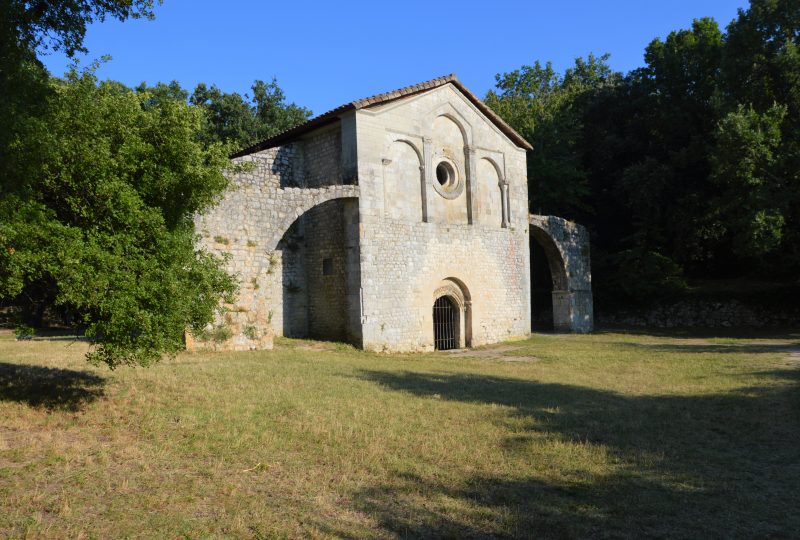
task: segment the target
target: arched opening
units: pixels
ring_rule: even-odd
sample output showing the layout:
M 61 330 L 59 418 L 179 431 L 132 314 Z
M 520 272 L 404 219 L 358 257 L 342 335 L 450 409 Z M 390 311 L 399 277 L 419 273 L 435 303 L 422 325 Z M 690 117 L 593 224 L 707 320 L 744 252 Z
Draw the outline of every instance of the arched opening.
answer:
M 424 181 L 421 168 L 423 163 L 421 155 L 415 145 L 409 141 L 401 139 L 392 141 L 385 151 L 386 156 L 383 160 L 383 203 L 384 217 L 394 219 L 417 222 L 423 221 L 425 217 L 423 205 L 424 195 Z
M 460 311 L 455 301 L 449 295 L 444 295 L 435 300 L 433 308 L 434 344 L 435 350 L 449 350 L 459 348 L 459 343 Z
M 300 338 L 308 337 L 320 340 L 357 342 L 361 329 L 354 321 L 353 310 L 360 309 L 356 301 L 360 284 L 360 272 L 358 264 L 358 212 L 357 199 L 344 198 L 327 201 L 312 208 L 297 218 L 284 234 L 273 253 L 269 272 L 273 277 L 272 290 L 274 311 L 269 314 L 276 335 Z
M 554 331 L 553 316 L 553 303 L 552 298 L 553 282 L 546 254 L 541 245 L 531 237 L 530 242 L 531 272 L 531 332 L 550 332 Z
M 469 146 L 467 134 L 461 120 L 457 119 L 456 115 L 448 112 L 439 114 L 433 120 L 430 134 L 431 146 L 430 169 L 427 173 L 430 185 L 433 189 L 432 197 L 427 201 L 430 221 L 439 223 L 470 224 L 469 193 L 468 184 L 471 180 L 465 150 Z
M 434 349 L 439 350 L 444 350 L 468 347 L 472 346 L 472 308 L 470 292 L 462 281 L 452 276 L 441 281 L 435 289 L 432 297 L 434 301 L 433 306 L 433 331 Z
M 558 309 L 562 306 L 555 306 L 553 300 L 568 289 L 566 270 L 562 256 L 553 239 L 548 232 L 532 224 L 530 230 L 530 243 L 531 265 L 530 271 L 531 285 L 531 331 L 552 331 L 559 328 L 563 313 Z
M 483 158 L 478 161 L 476 183 L 476 196 L 473 202 L 473 216 L 476 223 L 492 227 L 503 227 L 507 225 L 503 210 L 503 191 L 501 187 L 501 174 L 496 162 L 488 158 Z

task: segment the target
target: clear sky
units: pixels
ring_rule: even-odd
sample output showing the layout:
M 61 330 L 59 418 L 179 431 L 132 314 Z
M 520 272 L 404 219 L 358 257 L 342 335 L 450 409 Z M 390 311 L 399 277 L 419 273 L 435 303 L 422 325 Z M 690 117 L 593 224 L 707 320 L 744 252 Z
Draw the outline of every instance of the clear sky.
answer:
M 330 2 L 234 0 L 167 0 L 157 8 L 155 21 L 108 21 L 90 26 L 85 44 L 90 51 L 81 64 L 108 54 L 114 58 L 97 73 L 101 78 L 115 79 L 130 85 L 176 80 L 191 91 L 198 82 L 215 84 L 225 91 L 247 92 L 253 80 L 277 78 L 289 100 L 312 109 L 315 115 L 352 100 L 455 72 L 469 88 L 482 97 L 494 84 L 494 76 L 534 62 L 551 60 L 558 71 L 570 66 L 575 57 L 609 52 L 612 68 L 623 72 L 642 65 L 644 47 L 655 37 L 664 38 L 670 31 L 690 27 L 693 19 L 711 15 L 724 28 L 748 2 L 744 0 L 620 0 L 502 1 L 474 3 L 459 1 Z M 67 67 L 67 59 L 57 53 L 43 58 L 50 71 L 60 76 Z

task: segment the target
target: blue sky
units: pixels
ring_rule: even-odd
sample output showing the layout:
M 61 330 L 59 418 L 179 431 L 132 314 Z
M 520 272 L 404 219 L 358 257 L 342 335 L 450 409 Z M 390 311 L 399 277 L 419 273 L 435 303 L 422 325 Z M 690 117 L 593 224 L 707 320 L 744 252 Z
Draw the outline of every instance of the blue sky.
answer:
M 623 72 L 642 65 L 644 47 L 655 37 L 664 38 L 670 31 L 689 27 L 693 19 L 711 15 L 724 27 L 736 16 L 737 8 L 746 8 L 747 0 L 618 0 L 504 1 L 480 3 L 445 1 L 364 2 L 246 1 L 167 0 L 156 11 L 155 21 L 104 22 L 91 25 L 87 33 L 88 56 L 81 58 L 82 65 L 107 53 L 114 58 L 100 69 L 98 76 L 133 84 L 177 80 L 190 91 L 199 81 L 217 85 L 225 91 L 247 92 L 254 79 L 270 80 L 274 75 L 290 100 L 320 113 L 349 101 L 453 72 L 480 97 L 494 85 L 496 73 L 509 71 L 534 62 L 551 60 L 559 71 L 569 66 L 578 55 L 610 53 L 612 67 Z M 50 54 L 43 59 L 53 74 L 61 75 L 69 62 L 61 54 Z

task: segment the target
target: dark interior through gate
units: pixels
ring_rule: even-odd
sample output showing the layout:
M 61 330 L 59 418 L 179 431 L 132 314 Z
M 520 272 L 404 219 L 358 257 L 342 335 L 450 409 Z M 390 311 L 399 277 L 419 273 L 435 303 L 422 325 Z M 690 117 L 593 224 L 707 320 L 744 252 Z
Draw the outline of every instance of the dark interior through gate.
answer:
M 434 339 L 435 350 L 446 350 L 458 348 L 458 325 L 457 308 L 453 300 L 446 296 L 442 296 L 435 301 L 433 309 Z
M 553 331 L 553 306 L 552 302 L 553 280 L 546 252 L 540 243 L 531 236 L 530 241 L 531 267 L 531 328 L 532 332 Z

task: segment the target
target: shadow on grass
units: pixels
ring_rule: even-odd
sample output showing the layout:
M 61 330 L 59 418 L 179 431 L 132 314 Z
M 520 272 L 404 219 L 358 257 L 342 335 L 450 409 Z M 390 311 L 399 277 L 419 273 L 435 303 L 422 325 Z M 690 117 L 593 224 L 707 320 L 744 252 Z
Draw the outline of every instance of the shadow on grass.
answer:
M 661 343 L 656 344 L 623 342 L 617 342 L 613 344 L 622 347 L 634 348 L 655 351 L 660 351 L 676 353 L 722 353 L 737 354 L 782 353 L 788 354 L 796 351 L 800 351 L 800 341 L 793 343 L 778 343 L 774 344 L 764 343 L 746 343 L 726 344 L 722 343 L 718 344 L 708 343 L 671 343 L 667 344 Z
M 593 334 L 616 334 L 623 333 L 627 334 L 659 337 L 682 338 L 726 338 L 749 339 L 800 339 L 800 332 L 797 327 L 768 327 L 762 328 L 742 327 L 709 328 L 687 327 L 664 328 L 642 327 L 636 327 L 621 325 L 608 326 L 602 325 L 593 332 Z
M 40 407 L 52 410 L 79 411 L 82 407 L 104 395 L 105 378 L 82 371 L 0 362 L 0 401 L 15 401 L 35 407 Z
M 800 528 L 800 518 L 795 511 L 800 502 L 800 409 L 797 404 L 800 384 L 768 384 L 724 394 L 685 396 L 629 396 L 590 388 L 490 376 L 446 373 L 391 372 L 368 370 L 361 373 L 362 378 L 411 395 L 470 403 L 508 406 L 510 416 L 525 418 L 527 428 L 508 437 L 497 451 L 532 456 L 531 450 L 545 437 L 569 444 L 602 446 L 610 453 L 608 468 L 596 472 L 577 462 L 574 471 L 558 471 L 547 480 L 542 477 L 473 475 L 466 479 L 448 476 L 446 470 L 434 480 L 400 475 L 390 484 L 366 488 L 354 498 L 359 509 L 376 518 L 385 529 L 402 536 L 425 537 L 704 537 L 708 536 L 787 537 Z M 794 371 L 768 373 L 791 383 L 799 382 Z

